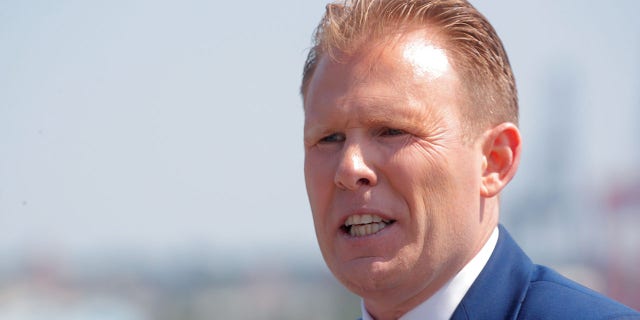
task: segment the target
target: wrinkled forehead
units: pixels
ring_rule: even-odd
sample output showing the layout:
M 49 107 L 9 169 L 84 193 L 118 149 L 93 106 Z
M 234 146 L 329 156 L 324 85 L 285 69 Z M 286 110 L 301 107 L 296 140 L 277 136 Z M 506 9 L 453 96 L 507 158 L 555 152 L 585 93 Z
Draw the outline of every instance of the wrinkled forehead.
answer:
M 385 106 L 391 106 L 397 111 L 403 108 L 414 109 L 412 113 L 434 112 L 438 107 L 445 105 L 460 106 L 460 81 L 451 64 L 447 51 L 435 41 L 421 34 L 410 34 L 399 38 L 395 38 L 369 45 L 354 53 L 331 57 L 325 56 L 320 58 L 314 75 L 309 84 L 304 102 L 305 116 L 316 119 L 328 109 L 335 111 L 331 106 L 352 107 L 363 107 L 369 117 L 377 109 L 383 110 Z
M 413 75 L 418 78 L 427 76 L 429 80 L 437 79 L 445 75 L 452 67 L 451 59 L 449 54 L 445 48 L 435 36 L 431 35 L 430 31 L 426 30 L 421 30 L 401 35 L 397 41 L 399 54 L 412 70 Z
M 309 84 L 318 80 L 330 69 L 341 69 L 344 75 L 355 81 L 365 81 L 373 78 L 377 81 L 394 83 L 398 85 L 405 84 L 405 80 L 413 80 L 412 84 L 428 83 L 446 77 L 457 76 L 450 53 L 446 49 L 436 35 L 429 30 L 415 30 L 411 32 L 398 33 L 381 39 L 368 41 L 354 50 L 348 52 L 342 51 L 335 51 L 323 54 L 318 59 L 314 73 L 310 79 Z

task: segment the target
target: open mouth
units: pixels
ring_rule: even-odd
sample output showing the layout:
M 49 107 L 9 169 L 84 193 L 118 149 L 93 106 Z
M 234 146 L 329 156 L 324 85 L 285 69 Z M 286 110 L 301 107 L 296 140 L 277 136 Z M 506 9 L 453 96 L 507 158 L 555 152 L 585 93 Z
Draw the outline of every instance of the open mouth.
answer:
M 394 223 L 396 220 L 387 220 L 375 215 L 364 214 L 366 215 L 353 215 L 348 217 L 344 224 L 341 228 L 344 232 L 354 237 L 361 237 L 371 235 L 379 232 L 386 227 Z

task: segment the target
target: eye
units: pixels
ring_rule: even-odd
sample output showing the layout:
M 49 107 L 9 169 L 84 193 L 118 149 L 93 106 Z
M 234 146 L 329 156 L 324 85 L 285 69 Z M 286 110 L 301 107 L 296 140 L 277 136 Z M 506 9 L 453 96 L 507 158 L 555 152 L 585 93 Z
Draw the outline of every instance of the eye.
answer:
M 320 139 L 319 143 L 332 143 L 343 142 L 345 139 L 345 135 L 341 133 L 333 133 L 335 134 L 331 134 Z
M 381 130 L 380 135 L 383 136 L 396 136 L 403 135 L 407 133 L 403 130 L 391 128 L 385 128 Z

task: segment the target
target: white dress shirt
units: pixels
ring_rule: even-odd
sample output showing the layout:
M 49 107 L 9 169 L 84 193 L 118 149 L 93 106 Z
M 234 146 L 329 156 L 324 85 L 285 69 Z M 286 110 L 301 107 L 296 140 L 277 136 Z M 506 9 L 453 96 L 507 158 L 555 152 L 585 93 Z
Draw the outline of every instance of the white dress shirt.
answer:
M 471 261 L 464 266 L 459 273 L 450 280 L 431 297 L 399 318 L 399 320 L 422 320 L 426 319 L 433 320 L 446 320 L 450 318 L 468 290 L 480 273 L 488 261 L 496 246 L 499 234 L 498 228 L 496 227 L 488 240 L 482 248 Z M 361 301 L 362 320 L 374 320 L 365 308 L 364 301 Z

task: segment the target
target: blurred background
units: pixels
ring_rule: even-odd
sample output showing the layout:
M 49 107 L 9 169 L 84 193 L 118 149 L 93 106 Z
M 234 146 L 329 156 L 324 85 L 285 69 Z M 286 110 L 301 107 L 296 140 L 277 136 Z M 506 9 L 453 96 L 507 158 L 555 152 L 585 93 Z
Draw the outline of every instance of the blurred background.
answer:
M 108 319 L 112 320 L 181 319 L 353 319 L 359 316 L 359 299 L 343 289 L 328 272 L 318 250 L 303 182 L 302 111 L 298 90 L 300 75 L 313 30 L 324 10 L 325 1 L 162 1 L 140 0 L 90 1 L 0 0 L 0 319 Z M 495 26 L 509 53 L 519 87 L 524 153 L 519 173 L 503 196 L 502 222 L 536 262 L 547 265 L 637 309 L 640 305 L 640 124 L 640 2 L 632 0 L 598 1 L 547 0 L 533 1 L 472 1 Z

